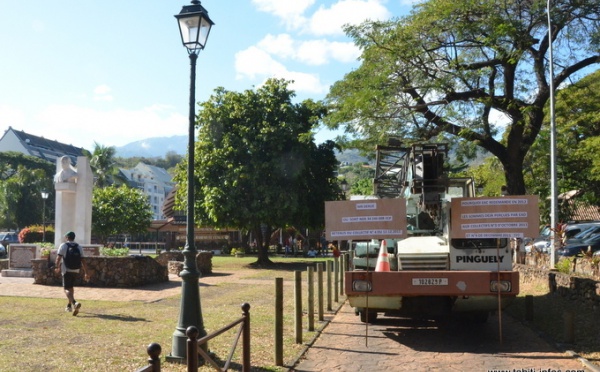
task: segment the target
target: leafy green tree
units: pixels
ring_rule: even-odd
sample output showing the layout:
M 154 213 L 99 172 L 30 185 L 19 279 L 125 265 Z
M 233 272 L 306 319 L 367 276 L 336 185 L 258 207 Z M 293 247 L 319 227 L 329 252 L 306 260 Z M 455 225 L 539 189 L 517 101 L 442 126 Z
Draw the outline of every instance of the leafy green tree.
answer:
M 561 90 L 556 96 L 555 112 L 557 157 L 556 162 L 559 193 L 574 190 L 585 190 L 583 197 L 589 204 L 600 204 L 600 163 L 600 149 L 598 145 L 600 138 L 600 70 Z M 546 196 L 550 194 L 550 186 L 546 176 L 550 171 L 549 153 L 550 149 L 549 128 L 547 125 L 541 132 L 537 142 L 533 145 L 532 150 L 527 159 L 527 167 L 526 178 L 530 192 Z
M 0 228 L 20 229 L 33 223 L 39 223 L 43 222 L 42 209 L 43 202 L 40 191 L 45 190 L 52 191 L 52 177 L 56 169 L 55 164 L 35 157 L 16 152 L 0 152 Z M 46 213 L 54 210 L 54 200 L 51 196 L 46 202 Z
M 269 264 L 266 247 L 272 227 L 300 224 L 310 227 L 323 224 L 324 200 L 336 200 L 340 195 L 334 172 L 337 164 L 334 152 L 335 144 L 331 141 L 316 147 L 310 130 L 317 126 L 325 111 L 322 105 L 309 100 L 299 104 L 291 103 L 294 93 L 288 89 L 288 82 L 281 80 L 269 80 L 260 88 L 239 93 L 218 88 L 208 101 L 204 103 L 198 117 L 199 131 L 195 154 L 196 214 L 198 223 L 218 227 L 234 227 L 252 232 L 260 247 L 258 263 Z M 180 185 L 179 190 L 186 190 L 187 178 L 185 164 L 181 164 L 175 179 Z M 185 209 L 185 192 L 178 192 L 179 208 Z
M 416 5 L 410 16 L 386 22 L 367 22 L 359 26 L 350 26 L 345 30 L 362 50 L 362 65 L 332 87 L 327 99 L 331 109 L 327 121 L 330 126 L 345 125 L 346 129 L 371 143 L 387 143 L 388 137 L 395 136 L 406 142 L 439 138 L 458 138 L 462 143 L 479 146 L 495 156 L 503 167 L 505 182 L 511 195 L 526 193 L 523 172 L 525 158 L 543 126 L 545 104 L 549 99 L 548 52 L 551 43 L 554 50 L 554 88 L 570 80 L 578 80 L 590 66 L 600 63 L 599 34 L 600 3 L 596 0 L 555 0 L 552 5 L 552 35 L 549 39 L 545 0 L 474 1 L 470 0 L 429 0 Z M 499 125 L 498 114 L 502 113 L 507 125 Z M 503 131 L 503 139 L 497 139 Z
M 0 181 L 0 226 L 17 230 L 25 226 L 42 223 L 43 218 L 42 213 L 42 209 L 43 200 L 40 192 L 44 189 L 50 190 L 51 182 L 51 177 L 47 175 L 44 169 L 29 169 L 22 165 L 18 165 L 16 169 L 13 169 L 12 175 L 8 179 Z
M 117 187 L 113 186 L 109 186 L 104 188 L 94 188 L 92 202 L 92 232 L 94 236 L 98 237 L 100 241 L 104 243 L 109 236 L 124 233 L 136 234 L 145 232 L 150 225 L 152 217 L 152 210 L 147 198 L 140 190 L 131 188 L 124 186 Z
M 500 196 L 502 187 L 504 185 L 504 178 L 498 176 L 498 170 L 501 166 L 497 158 L 490 156 L 484 160 L 483 164 L 474 167 L 463 173 L 456 174 L 459 176 L 473 176 L 477 188 L 481 187 L 482 189 L 481 194 L 487 196 Z
M 369 178 L 362 178 L 358 179 L 351 185 L 349 195 L 362 195 L 369 196 L 374 194 L 373 177 Z
M 22 166 L 27 169 L 33 170 L 34 169 L 41 169 L 49 176 L 53 176 L 56 171 L 56 165 L 52 163 L 33 156 L 27 155 L 18 152 L 9 151 L 5 152 L 0 152 L 0 180 L 5 180 L 13 176 L 16 172 L 18 167 Z

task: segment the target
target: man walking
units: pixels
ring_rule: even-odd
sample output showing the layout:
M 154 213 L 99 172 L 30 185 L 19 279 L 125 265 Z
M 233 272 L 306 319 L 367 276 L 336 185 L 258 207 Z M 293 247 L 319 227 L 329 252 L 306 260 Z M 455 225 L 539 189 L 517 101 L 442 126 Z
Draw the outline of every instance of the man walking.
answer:
M 60 271 L 62 275 L 62 280 L 64 291 L 69 302 L 65 310 L 65 311 L 73 313 L 73 317 L 77 315 L 81 307 L 81 303 L 77 302 L 74 297 L 74 285 L 75 281 L 79 275 L 80 268 L 83 268 L 86 282 L 89 278 L 87 272 L 87 267 L 84 259 L 83 258 L 83 250 L 78 244 L 74 242 L 75 236 L 75 232 L 68 232 L 65 236 L 67 241 L 60 246 L 57 254 L 56 263 L 56 272 Z

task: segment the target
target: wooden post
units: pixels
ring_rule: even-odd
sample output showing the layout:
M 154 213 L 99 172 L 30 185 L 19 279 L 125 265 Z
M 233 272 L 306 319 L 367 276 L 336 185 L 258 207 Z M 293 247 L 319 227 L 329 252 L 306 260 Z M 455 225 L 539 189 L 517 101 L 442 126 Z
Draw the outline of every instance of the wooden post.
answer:
M 340 295 L 344 296 L 344 282 L 346 267 L 346 263 L 347 255 L 343 253 L 340 257 Z
M 307 311 L 308 319 L 308 331 L 314 331 L 314 274 L 314 267 L 307 267 L 307 277 L 308 293 L 307 292 L 308 299 L 308 307 Z
M 188 338 L 186 346 L 187 358 L 187 368 L 188 372 L 193 371 L 197 371 L 199 363 L 198 348 L 198 339 L 199 331 L 197 327 L 193 326 L 189 326 L 186 330 L 186 334 Z
M 327 310 L 332 312 L 332 260 L 327 260 L 326 263 L 327 285 Z
M 283 278 L 275 278 L 275 365 L 279 366 L 283 366 Z
M 334 269 L 334 291 L 333 289 L 334 296 L 334 300 L 337 304 L 339 301 L 338 295 L 339 275 L 340 268 L 339 261 L 339 257 L 334 257 L 334 263 L 333 261 Z
M 250 303 L 244 303 L 241 308 L 242 308 L 244 320 L 243 329 L 243 349 L 242 353 L 243 355 L 242 360 L 243 358 L 242 372 L 250 372 L 251 368 L 251 350 L 250 341 L 251 337 L 250 332 L 250 316 L 249 312 L 250 308 Z
M 301 279 L 301 271 L 295 271 L 295 332 L 295 339 L 297 344 L 302 344 L 302 299 L 301 290 L 302 286 Z
M 323 274 L 323 264 L 321 263 L 317 263 L 317 286 L 318 308 L 318 320 L 320 321 L 324 321 L 324 307 Z

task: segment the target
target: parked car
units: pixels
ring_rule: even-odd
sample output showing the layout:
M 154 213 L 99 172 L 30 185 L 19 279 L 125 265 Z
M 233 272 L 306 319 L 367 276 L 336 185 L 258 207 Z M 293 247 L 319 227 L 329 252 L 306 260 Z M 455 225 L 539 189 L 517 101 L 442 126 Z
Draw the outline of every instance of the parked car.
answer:
M 596 235 L 586 239 L 578 243 L 569 244 L 558 250 L 557 249 L 557 254 L 561 256 L 568 256 L 566 257 L 574 256 L 585 253 L 589 250 L 592 252 L 596 252 L 600 250 L 600 235 Z
M 7 251 L 4 245 L 0 244 L 0 258 L 5 258 L 7 255 Z
M 600 224 L 593 226 L 586 229 L 582 231 L 570 238 L 569 238 L 565 241 L 565 245 L 567 245 L 581 242 L 586 239 L 590 238 L 600 233 Z
M 551 234 L 552 232 L 549 226 L 545 226 L 541 231 L 539 236 L 529 245 L 525 247 L 527 253 L 533 251 L 531 250 L 546 253 L 550 252 L 551 238 Z M 596 226 L 600 226 L 600 221 L 593 221 L 589 222 L 584 222 L 570 223 L 565 227 L 564 238 L 564 242 L 572 238 L 577 234 L 591 227 Z
M 8 245 L 12 243 L 19 243 L 18 236 L 18 234 L 14 232 L 0 232 L 0 243 L 5 244 L 3 245 Z

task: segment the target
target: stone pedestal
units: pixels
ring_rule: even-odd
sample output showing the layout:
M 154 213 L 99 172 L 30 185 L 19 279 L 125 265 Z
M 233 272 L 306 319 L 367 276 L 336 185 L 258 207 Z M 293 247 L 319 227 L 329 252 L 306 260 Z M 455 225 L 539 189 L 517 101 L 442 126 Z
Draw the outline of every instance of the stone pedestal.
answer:
M 32 277 L 32 260 L 39 256 L 39 247 L 34 244 L 18 244 L 12 243 L 9 248 L 8 265 L 8 269 L 2 271 L 0 276 L 7 277 Z

